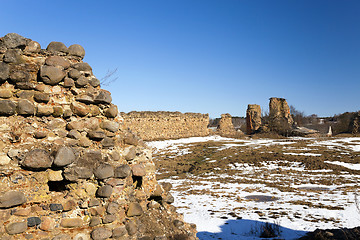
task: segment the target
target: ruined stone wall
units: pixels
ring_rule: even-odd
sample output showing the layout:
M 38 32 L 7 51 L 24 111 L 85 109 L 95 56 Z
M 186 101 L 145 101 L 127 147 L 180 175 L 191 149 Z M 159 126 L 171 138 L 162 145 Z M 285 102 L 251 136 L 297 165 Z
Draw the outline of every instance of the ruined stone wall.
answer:
M 246 115 L 247 133 L 248 134 L 252 134 L 259 130 L 259 127 L 260 129 L 262 123 L 261 120 L 261 109 L 260 105 L 253 104 L 249 104 L 247 110 Z
M 31 239 L 50 239 L 54 240 L 67 239 L 81 240 L 120 239 L 195 239 L 196 229 L 184 222 L 171 204 L 174 200 L 169 191 L 171 186 L 158 184 L 155 177 L 155 168 L 151 152 L 142 141 L 124 127 L 116 105 L 111 103 L 111 93 L 100 88 L 99 82 L 92 73 L 91 67 L 82 61 L 86 51 L 78 44 L 67 47 L 61 42 L 51 42 L 45 51 L 38 43 L 15 34 L 9 34 L 0 39 L 0 239 L 6 240 Z
M 124 113 L 120 113 L 124 120 L 124 126 L 129 128 L 133 132 L 135 133 L 144 140 L 152 140 L 173 139 L 189 137 L 194 137 L 207 136 L 209 133 L 208 126 L 209 122 L 209 118 L 208 114 L 192 113 L 168 112 L 163 111 L 155 112 L 147 111 L 139 112 L 133 111 L 135 112 Z
M 284 98 L 270 98 L 269 107 L 269 127 L 271 131 L 273 131 L 277 132 L 281 134 L 284 134 L 292 129 L 293 127 L 294 122 L 292 118 L 288 104 Z
M 242 135 L 244 134 L 239 130 L 236 131 L 234 126 L 232 122 L 232 116 L 228 113 L 224 114 L 222 114 L 217 129 L 216 133 L 224 137 L 238 137 Z

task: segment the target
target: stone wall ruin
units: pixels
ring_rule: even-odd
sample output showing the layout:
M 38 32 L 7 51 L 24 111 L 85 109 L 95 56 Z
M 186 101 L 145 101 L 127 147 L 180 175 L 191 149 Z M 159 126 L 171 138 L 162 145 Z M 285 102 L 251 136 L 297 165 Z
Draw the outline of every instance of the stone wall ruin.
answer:
M 195 227 L 184 222 L 171 204 L 174 200 L 169 192 L 171 185 L 157 183 L 155 176 L 155 166 L 152 160 L 152 153 L 141 140 L 124 127 L 123 120 L 118 113 L 117 105 L 112 104 L 111 93 L 100 88 L 100 83 L 92 73 L 92 68 L 82 60 L 86 52 L 80 45 L 65 46 L 62 42 L 51 42 L 46 49 L 41 49 L 40 44 L 17 34 L 12 33 L 0 38 L 0 240 L 31 239 L 50 239 L 54 240 L 69 239 L 77 240 L 126 239 L 196 239 Z
M 285 134 L 291 131 L 293 128 L 294 121 L 293 121 L 288 104 L 284 98 L 276 98 L 272 97 L 274 98 L 270 98 L 269 107 L 269 129 L 272 131 L 277 132 L 281 134 Z
M 134 111 L 127 113 L 120 113 L 124 120 L 124 126 L 129 128 L 133 132 L 142 139 L 149 141 L 153 140 L 174 139 L 190 137 L 198 137 L 207 136 L 209 133 L 208 127 L 209 123 L 209 114 L 191 113 L 170 112 L 162 111 L 155 112 L 147 111 L 138 112 Z
M 239 137 L 243 135 L 243 134 L 240 129 L 236 130 L 232 122 L 232 116 L 228 113 L 224 114 L 221 114 L 221 118 L 218 125 L 216 133 L 224 137 Z
M 247 134 L 253 134 L 257 132 L 260 128 L 262 123 L 261 118 L 261 109 L 260 105 L 253 104 L 249 104 L 246 113 L 246 120 L 247 130 Z

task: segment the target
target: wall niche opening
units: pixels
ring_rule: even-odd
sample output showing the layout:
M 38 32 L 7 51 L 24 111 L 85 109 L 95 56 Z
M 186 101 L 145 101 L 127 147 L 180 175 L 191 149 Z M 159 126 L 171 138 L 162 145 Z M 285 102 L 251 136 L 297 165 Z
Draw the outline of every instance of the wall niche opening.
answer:
M 50 191 L 59 192 L 63 192 L 67 190 L 68 190 L 67 185 L 70 182 L 68 181 L 64 180 L 62 181 L 48 181 L 49 192 Z
M 142 177 L 140 176 L 132 176 L 133 182 L 135 184 L 135 188 L 138 189 L 140 189 L 142 186 Z

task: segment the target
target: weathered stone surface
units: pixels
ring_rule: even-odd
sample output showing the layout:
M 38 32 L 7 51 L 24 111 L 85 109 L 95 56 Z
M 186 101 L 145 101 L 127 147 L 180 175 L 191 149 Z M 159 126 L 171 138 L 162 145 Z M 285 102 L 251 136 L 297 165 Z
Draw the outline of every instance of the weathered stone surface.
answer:
M 97 140 L 97 141 L 101 140 L 106 137 L 106 136 L 105 132 L 100 130 L 95 130 L 97 131 L 91 131 L 88 133 L 88 137 L 93 140 Z
M 43 65 L 45 66 L 41 66 L 40 71 L 40 76 L 44 83 L 51 85 L 54 85 L 58 83 L 62 80 L 63 80 L 65 76 L 65 72 L 62 70 L 56 67 L 52 66 L 47 66 Z
M 61 42 L 56 42 L 54 41 L 52 42 L 47 46 L 47 50 L 51 52 L 59 52 L 68 53 L 68 49 L 65 45 L 65 44 Z
M 111 186 L 107 185 L 100 187 L 97 191 L 96 193 L 98 197 L 105 198 L 109 198 L 111 196 L 113 189 Z
M 94 171 L 94 175 L 99 179 L 104 179 L 109 178 L 114 176 L 114 169 L 111 165 L 107 164 L 102 164 L 95 168 Z
M 58 167 L 63 167 L 68 165 L 74 162 L 76 158 L 76 157 L 72 148 L 64 146 L 59 149 L 55 157 L 54 161 L 54 165 Z
M 102 141 L 101 139 L 101 144 L 103 148 L 111 148 L 115 146 L 115 142 L 114 139 L 113 139 L 109 137 L 105 137 Z
M 146 175 L 146 172 L 144 166 L 141 164 L 135 164 L 131 166 L 132 170 L 132 174 L 135 176 L 141 176 L 141 177 Z
M 30 41 L 27 45 L 24 50 L 25 53 L 36 53 L 40 52 L 41 48 L 41 46 L 38 42 L 34 41 Z
M 280 134 L 287 134 L 292 129 L 294 122 L 291 115 L 289 106 L 288 105 L 286 101 L 286 99 L 280 98 L 270 98 L 269 107 L 269 127 L 271 131 L 274 131 Z
M 18 91 L 16 94 L 17 97 L 22 99 L 26 99 L 31 101 L 33 100 L 34 92 L 35 91 L 29 90 L 20 90 L 22 91 Z
M 37 226 L 41 224 L 41 219 L 38 217 L 30 217 L 28 218 L 27 219 L 27 225 L 28 227 L 32 227 Z
M 27 223 L 25 222 L 16 222 L 12 223 L 9 223 L 9 224 L 5 226 L 6 231 L 9 235 L 13 235 L 21 233 L 26 231 L 27 229 Z
M 90 214 L 93 216 L 103 216 L 105 213 L 105 208 L 101 206 L 96 206 L 98 207 L 93 207 L 89 209 Z
M 18 208 L 14 211 L 16 212 L 12 211 L 12 215 L 25 217 L 29 215 L 31 212 L 31 208 L 30 207 L 26 208 Z
M 119 227 L 113 229 L 113 232 L 112 237 L 114 238 L 118 238 L 123 236 L 127 234 L 127 231 L 125 225 L 123 225 Z
M 9 49 L 5 52 L 4 56 L 3 61 L 7 63 L 12 63 L 19 64 L 23 62 L 21 55 L 22 55 L 22 51 L 19 49 Z
M 23 71 L 19 70 L 18 71 L 14 71 L 10 73 L 10 78 L 13 82 L 17 83 L 22 82 L 28 82 L 30 79 L 30 75 L 27 71 Z
M 56 171 L 49 169 L 47 170 L 48 176 L 48 180 L 51 181 L 61 181 L 63 180 L 62 171 L 60 170 Z
M 69 138 L 78 139 L 81 137 L 81 134 L 79 133 L 80 132 L 74 129 L 73 128 L 70 132 L 69 130 L 68 136 Z
M 248 134 L 252 134 L 259 130 L 259 129 L 261 126 L 261 109 L 260 105 L 253 104 L 249 104 L 247 110 L 246 115 L 247 133 Z
M 99 80 L 96 78 L 91 78 L 89 81 L 90 85 L 94 87 L 96 87 L 100 86 L 100 82 L 101 84 L 100 80 Z
M 54 240 L 70 240 L 73 238 L 68 234 L 61 234 L 57 235 L 53 238 L 51 239 Z
M 15 114 L 16 108 L 16 104 L 10 100 L 0 100 L 0 116 L 7 116 Z
M 112 98 L 110 92 L 109 92 L 105 90 L 101 90 L 98 95 L 94 98 L 95 103 L 99 104 L 103 103 L 104 104 L 110 104 L 112 100 Z
M 80 167 L 74 166 L 76 167 L 66 168 L 64 171 L 64 178 L 70 181 L 75 181 L 79 179 L 88 179 L 92 177 L 93 173 L 92 169 L 91 169 L 87 167 Z
M 75 201 L 73 200 L 70 200 L 66 201 L 63 205 L 63 211 L 65 212 L 70 211 L 75 209 L 77 205 Z
M 20 205 L 26 202 L 26 198 L 24 194 L 22 192 L 16 191 L 7 191 L 9 192 L 2 193 L 0 196 L 0 208 L 8 208 Z
M 103 218 L 103 224 L 106 224 L 114 222 L 116 219 L 116 215 L 108 214 Z
M 60 225 L 65 228 L 74 228 L 81 227 L 83 224 L 83 220 L 80 218 L 64 218 L 63 220 L 62 218 Z
M 75 86 L 79 88 L 84 87 L 88 84 L 88 79 L 86 77 L 82 76 L 75 81 Z
M 37 105 L 36 117 L 37 116 L 49 116 L 53 114 L 54 110 L 52 106 L 39 104 L 40 105 Z
M 140 204 L 136 202 L 131 202 L 129 205 L 129 207 L 127 211 L 127 215 L 128 217 L 141 216 L 143 214 L 143 210 Z
M 119 130 L 120 126 L 120 124 L 114 121 L 104 120 L 101 124 L 101 128 L 108 131 L 113 132 L 115 132 Z
M 58 66 L 63 67 L 61 68 L 65 69 L 69 68 L 71 64 L 70 63 L 69 61 L 64 59 L 63 57 L 57 56 L 52 56 L 48 57 L 45 61 L 46 65 L 51 66 L 57 67 Z
M 131 236 L 137 233 L 137 226 L 135 221 L 129 220 L 131 221 L 126 222 L 125 225 L 127 231 L 130 236 Z
M 85 54 L 85 50 L 82 46 L 77 44 L 72 44 L 74 45 L 69 46 L 68 51 L 69 49 L 69 55 L 71 55 L 81 57 L 81 59 L 84 58 Z
M 31 101 L 24 99 L 20 99 L 18 103 L 17 110 L 18 114 L 23 115 L 34 115 L 35 111 L 35 107 L 33 103 Z
M 232 119 L 231 115 L 227 113 L 228 114 L 221 114 L 221 117 L 217 131 L 220 136 L 227 137 L 235 137 L 236 135 L 236 131 L 232 123 Z
M 52 120 L 48 123 L 48 128 L 52 130 L 58 130 L 64 128 L 65 128 L 66 124 L 65 120 L 57 118 L 56 118 Z
M 106 212 L 109 214 L 116 214 L 119 210 L 119 204 L 115 202 L 111 202 L 107 205 L 106 209 Z
M 93 141 L 89 140 L 86 136 L 81 136 L 79 139 L 79 146 L 83 147 L 87 147 L 91 146 L 92 142 Z
M 23 161 L 20 162 L 20 163 L 23 167 L 33 169 L 37 169 L 50 168 L 53 162 L 48 152 L 42 149 L 34 149 L 27 153 Z
M 131 167 L 129 165 L 125 164 L 124 164 L 122 165 L 121 165 L 115 168 L 114 175 L 114 177 L 119 178 L 125 178 L 131 175 Z
M 35 83 L 29 82 L 18 82 L 14 85 L 16 85 L 16 88 L 26 90 L 30 90 L 35 88 L 36 87 Z
M 73 240 L 90 240 L 90 238 L 89 234 L 85 233 L 80 233 L 76 234 L 73 238 Z
M 136 151 L 135 147 L 129 147 L 126 152 L 125 157 L 126 160 L 129 161 L 133 160 L 136 156 Z
M 63 208 L 62 204 L 53 203 L 49 205 L 50 210 L 53 211 L 62 211 L 63 209 Z
M 92 104 L 94 102 L 93 97 L 87 94 L 82 94 L 76 97 L 76 101 L 77 101 L 87 104 Z
M 121 116 L 124 120 L 124 126 L 128 128 L 140 138 L 143 140 L 147 140 L 151 141 L 153 140 L 174 139 L 190 137 L 201 137 L 210 135 L 208 127 L 209 123 L 209 114 L 191 113 L 169 112 L 153 112 L 149 111 L 139 112 L 121 113 Z M 137 145 L 139 141 L 135 141 L 130 145 Z M 131 136 L 127 136 L 130 141 Z
M 0 166 L 5 165 L 9 163 L 10 163 L 11 159 L 4 153 L 0 153 Z
M 109 118 L 113 118 L 117 117 L 118 113 L 118 109 L 116 105 L 114 105 L 110 106 L 107 110 L 106 109 L 105 116 Z
M 131 133 L 129 133 L 125 135 L 124 140 L 125 144 L 137 146 L 141 144 L 141 140 L 135 135 Z
M 111 237 L 112 235 L 112 231 L 109 229 L 102 227 L 101 227 L 94 229 L 91 233 L 91 238 L 94 240 L 105 240 Z
M 92 69 L 88 63 L 82 62 L 83 63 L 78 63 L 74 65 L 74 68 L 78 70 L 79 71 L 87 72 L 91 72 L 92 70 Z
M 62 107 L 60 106 L 54 106 L 53 109 L 53 114 L 51 114 L 55 117 L 61 117 L 63 115 L 64 111 Z
M 67 125 L 67 129 L 70 130 L 81 130 L 85 128 L 85 121 L 82 121 L 74 120 L 70 122 Z
M 75 114 L 82 117 L 85 116 L 89 113 L 89 109 L 88 106 L 82 103 L 76 102 L 72 102 L 70 106 L 70 107 L 74 114 Z
M 9 78 L 9 65 L 3 62 L 0 62 L 0 81 L 1 81 L 5 80 Z
M 165 182 L 161 183 L 162 186 L 165 191 L 168 192 L 172 189 L 172 184 L 167 182 Z
M 76 69 L 71 69 L 68 74 L 70 78 L 74 79 L 75 80 L 81 77 L 81 72 Z
M 69 88 L 73 87 L 74 85 L 75 87 L 75 81 L 73 79 L 66 77 L 64 79 L 64 87 Z
M 13 95 L 11 90 L 5 89 L 0 89 L 0 98 L 8 99 L 12 97 Z
M 163 199 L 166 203 L 171 204 L 174 202 L 174 197 L 169 193 L 167 193 L 165 197 Z
M 16 33 L 7 33 L 3 38 L 3 42 L 7 49 L 8 48 L 24 48 L 26 45 L 26 38 Z
M 91 218 L 89 224 L 90 227 L 98 226 L 102 222 L 100 217 L 96 216 L 95 216 Z
M 39 227 L 41 230 L 46 231 L 50 231 L 54 230 L 55 226 L 55 221 L 52 217 L 44 216 L 43 218 L 42 216 L 42 221 Z
M 100 205 L 100 201 L 98 199 L 94 198 L 93 198 L 91 199 L 90 199 L 89 203 L 89 207 L 99 206 Z

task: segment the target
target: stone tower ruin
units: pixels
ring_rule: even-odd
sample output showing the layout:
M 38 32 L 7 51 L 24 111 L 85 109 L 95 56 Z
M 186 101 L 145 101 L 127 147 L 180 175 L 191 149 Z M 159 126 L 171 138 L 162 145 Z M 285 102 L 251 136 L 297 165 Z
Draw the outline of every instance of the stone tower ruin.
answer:
M 284 134 L 288 132 L 292 129 L 294 122 L 292 118 L 288 104 L 284 98 L 270 98 L 269 107 L 269 126 L 270 130 L 280 133 L 280 134 Z
M 197 239 L 195 226 L 186 224 L 171 204 L 175 200 L 169 193 L 171 185 L 158 183 L 155 177 L 155 166 L 152 160 L 151 150 L 137 137 L 124 127 L 116 105 L 112 104 L 111 92 L 101 89 L 99 80 L 93 75 L 91 66 L 82 61 L 86 51 L 79 45 L 66 46 L 60 42 L 51 42 L 46 49 L 41 49 L 40 44 L 14 33 L 10 33 L 0 39 L 0 239 L 8 240 L 23 239 L 72 239 L 76 240 L 125 239 Z
M 240 130 L 236 131 L 234 126 L 232 122 L 232 116 L 228 113 L 224 114 L 221 114 L 221 118 L 219 122 L 219 124 L 217 128 L 217 132 L 220 136 L 227 137 L 239 137 L 243 135 L 243 134 Z
M 246 113 L 246 118 L 247 134 L 252 134 L 258 131 L 261 126 L 262 123 L 261 118 L 261 109 L 260 105 L 254 104 L 249 104 Z

